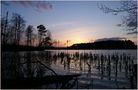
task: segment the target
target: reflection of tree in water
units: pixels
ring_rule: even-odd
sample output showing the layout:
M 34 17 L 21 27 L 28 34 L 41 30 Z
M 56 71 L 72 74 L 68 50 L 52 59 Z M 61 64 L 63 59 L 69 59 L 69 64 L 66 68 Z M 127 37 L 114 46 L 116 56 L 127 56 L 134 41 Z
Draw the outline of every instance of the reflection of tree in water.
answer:
M 111 66 L 110 55 L 108 55 L 108 60 L 107 67 L 107 71 L 109 79 L 110 81 L 111 77 L 110 79 L 111 70 Z
M 63 52 L 61 52 L 59 57 L 61 58 L 61 64 L 63 64 L 63 61 L 65 56 Z
M 135 83 L 131 81 L 133 80 L 137 77 L 134 77 L 134 70 L 133 66 L 134 64 L 132 56 L 128 55 L 124 53 L 122 54 L 118 54 L 116 53 L 104 55 L 104 54 L 86 53 L 68 53 L 62 52 L 58 54 L 53 54 L 49 51 L 45 51 L 41 52 L 42 51 L 39 52 L 10 52 L 6 52 L 2 53 L 2 78 L 11 78 L 30 77 L 42 77 L 46 75 L 53 75 L 53 72 L 48 68 L 52 68 L 53 63 L 54 64 L 56 65 L 60 65 L 64 66 L 62 68 L 70 72 L 77 72 L 75 71 L 79 70 L 79 72 L 83 74 L 86 73 L 88 77 L 91 77 L 94 72 L 95 74 L 94 69 L 98 72 L 99 72 L 99 74 L 97 73 L 98 77 L 101 79 L 115 80 L 116 83 L 121 72 L 123 74 L 127 76 L 123 78 L 125 78 L 130 79 L 130 83 Z M 134 84 L 130 85 L 133 87 Z M 130 77 L 131 75 L 131 79 Z
M 26 69 L 27 73 L 28 78 L 29 77 L 34 77 L 32 76 L 32 72 L 31 68 L 32 70 L 31 61 L 31 52 L 27 52 L 26 54 L 26 58 L 27 70 Z
M 20 66 L 19 68 L 20 64 L 20 57 L 19 53 L 15 52 L 6 52 L 4 53 L 3 51 L 2 56 L 2 78 L 17 78 L 21 77 L 21 73 L 22 74 L 20 70 Z
M 70 63 L 71 59 L 70 54 L 68 54 L 66 55 L 67 61 L 67 69 L 70 70 Z
M 102 79 L 115 80 L 117 87 L 119 87 L 118 84 L 119 86 L 117 79 L 118 81 L 118 77 L 121 77 L 118 75 L 124 72 L 125 72 L 125 75 L 128 76 L 130 75 L 130 71 L 131 71 L 133 70 L 129 70 L 129 66 L 131 66 L 133 62 L 133 60 L 131 60 L 131 56 L 130 56 L 126 54 L 118 54 L 116 53 L 104 55 L 105 54 L 95 54 L 79 53 L 78 57 L 79 56 L 80 57 L 79 60 L 79 68 L 80 72 L 84 72 L 82 73 L 86 72 L 87 69 L 87 75 L 92 75 L 93 72 L 91 72 L 91 69 L 94 69 L 95 65 L 97 70 L 98 69 L 99 70 L 99 74 L 101 78 Z M 76 58 L 78 58 L 75 52 L 72 59 L 72 60 L 76 61 Z M 76 63 L 74 62 L 73 64 L 75 65 Z M 126 77 L 127 79 L 130 77 Z
M 128 56 L 128 58 L 127 56 L 128 60 L 125 60 L 125 59 L 127 55 L 119 54 L 115 53 L 117 54 L 110 54 L 106 55 L 102 54 L 97 54 L 93 53 L 95 54 L 89 53 L 89 54 L 85 52 L 84 53 L 80 53 L 76 52 L 72 54 L 68 54 L 64 52 L 62 52 L 58 55 L 53 57 L 55 57 L 60 58 L 61 64 L 63 64 L 64 71 L 65 69 L 70 70 L 70 66 L 74 66 L 74 70 L 77 70 L 78 67 L 81 74 L 82 71 L 82 73 L 84 72 L 91 73 L 91 72 L 93 68 L 98 69 L 99 73 L 99 74 L 101 77 L 101 79 L 108 77 L 109 80 L 111 80 L 111 75 L 114 74 L 114 78 L 116 78 L 113 80 L 117 80 L 118 76 L 118 73 L 120 73 L 124 71 L 124 69 L 127 76 L 128 74 L 128 66 L 129 62 L 127 61 L 131 58 Z M 72 62 L 72 63 L 70 62 L 71 60 Z M 70 65 L 71 64 L 73 65 Z
M 42 77 L 49 74 L 49 75 L 52 74 L 52 71 L 50 71 L 51 62 L 50 60 L 51 56 L 50 52 L 46 52 L 40 53 L 41 52 L 37 53 L 39 52 L 34 53 L 30 52 L 23 52 L 25 53 L 21 52 L 22 53 L 17 52 L 13 52 L 9 53 L 9 52 L 7 53 L 3 53 L 2 56 L 2 78 L 14 78 L 29 77 Z
M 57 62 L 58 57 L 55 53 L 53 56 L 54 64 L 58 63 Z
M 89 62 L 87 62 L 88 68 L 88 74 L 86 75 L 90 76 L 91 74 L 91 63 Z
M 30 77 L 42 77 L 46 75 L 46 74 L 50 74 L 49 69 L 46 68 L 50 68 L 51 64 L 50 57 L 51 59 L 51 55 L 50 52 L 38 52 L 34 53 L 28 52 L 26 54 L 25 52 L 26 58 L 27 56 L 26 63 L 25 62 L 27 70 L 26 73 L 27 71 L 27 76 Z M 40 63 L 41 61 L 43 63 Z M 38 62 L 39 60 L 40 62 Z M 43 64 L 44 62 L 44 66 Z
M 82 68 L 82 52 L 80 55 L 80 62 L 79 64 L 80 70 L 81 73 L 83 69 Z

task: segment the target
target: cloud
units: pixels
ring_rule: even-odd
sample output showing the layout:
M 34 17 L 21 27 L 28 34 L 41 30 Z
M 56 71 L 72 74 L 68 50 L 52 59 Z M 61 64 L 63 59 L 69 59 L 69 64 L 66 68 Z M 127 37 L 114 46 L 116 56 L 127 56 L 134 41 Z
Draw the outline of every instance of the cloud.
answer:
M 26 7 L 30 7 L 39 12 L 50 10 L 54 9 L 53 8 L 53 5 L 50 3 L 46 1 L 13 1 L 14 4 L 18 4 L 23 6 Z
M 138 32 L 138 31 L 134 31 L 132 32 L 128 32 L 127 35 L 137 34 Z
M 65 26 L 63 27 L 68 26 L 74 26 L 74 24 L 78 24 L 79 23 L 74 21 L 71 21 L 67 22 L 60 22 L 49 25 L 52 27 L 62 27 Z
M 6 1 L 1 1 L 1 5 L 2 4 L 6 6 L 9 6 L 10 4 Z
M 113 37 L 111 38 L 103 38 L 95 40 L 95 42 L 103 41 L 114 40 L 114 41 L 119 40 L 125 40 L 127 38 L 123 37 Z

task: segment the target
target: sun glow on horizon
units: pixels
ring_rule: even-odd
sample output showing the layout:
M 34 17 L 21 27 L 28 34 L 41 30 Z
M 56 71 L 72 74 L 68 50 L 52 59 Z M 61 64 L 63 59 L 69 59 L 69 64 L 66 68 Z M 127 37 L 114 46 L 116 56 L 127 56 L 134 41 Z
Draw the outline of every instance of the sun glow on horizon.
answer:
M 85 41 L 84 40 L 80 38 L 75 38 L 77 39 L 74 39 L 73 43 L 72 41 L 73 44 L 82 43 L 87 42 Z
M 86 43 L 90 41 L 92 37 L 90 35 L 88 38 L 88 33 L 90 33 L 90 30 L 93 30 L 91 29 L 96 30 L 92 28 L 94 27 L 81 26 L 83 27 L 72 28 L 74 29 L 69 29 L 65 31 L 59 33 L 59 32 L 53 36 L 56 37 L 60 36 L 60 38 L 55 38 L 58 39 L 60 42 L 59 46 L 63 47 L 62 46 L 64 47 L 71 46 L 74 44 L 85 43 Z

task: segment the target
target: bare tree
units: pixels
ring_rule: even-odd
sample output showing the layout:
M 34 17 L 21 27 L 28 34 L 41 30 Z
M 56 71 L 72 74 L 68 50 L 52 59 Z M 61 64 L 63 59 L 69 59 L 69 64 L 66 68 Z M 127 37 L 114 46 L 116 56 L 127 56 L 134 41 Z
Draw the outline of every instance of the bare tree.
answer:
M 66 41 L 67 49 L 68 47 L 68 43 L 71 41 L 69 40 Z
M 1 36 L 2 44 L 6 44 L 8 39 L 7 37 L 8 33 L 7 28 L 8 30 L 8 11 L 6 14 L 6 17 L 1 18 Z
M 58 48 L 59 46 L 60 41 L 58 40 L 53 40 L 52 44 L 56 45 Z
M 37 46 L 38 42 L 38 38 L 37 34 L 33 33 L 32 36 L 32 44 L 33 46 Z
M 29 25 L 26 30 L 26 35 L 27 39 L 26 43 L 27 41 L 27 46 L 31 46 L 32 45 L 32 41 L 33 29 L 34 29 L 32 25 Z
M 14 38 L 13 36 L 14 42 L 15 45 L 19 45 L 20 44 L 21 34 L 25 27 L 25 19 L 24 21 L 23 17 L 20 17 L 22 16 L 16 13 L 13 13 L 11 21 L 11 25 L 14 32 L 13 31 L 14 35 Z
M 120 13 L 127 13 L 126 17 L 125 15 L 124 17 L 123 15 L 122 22 L 123 23 L 116 25 L 120 27 L 120 26 L 122 27 L 126 27 L 126 30 L 129 31 L 127 34 L 137 34 L 137 1 L 129 0 L 127 1 L 120 1 L 121 5 L 120 7 L 116 8 L 111 8 L 104 5 L 100 5 L 100 9 L 104 11 L 104 13 L 113 13 L 114 15 L 118 15 Z
M 51 46 L 52 44 L 51 33 L 48 29 L 47 31 L 44 38 L 45 38 L 44 41 L 44 45 L 47 46 Z

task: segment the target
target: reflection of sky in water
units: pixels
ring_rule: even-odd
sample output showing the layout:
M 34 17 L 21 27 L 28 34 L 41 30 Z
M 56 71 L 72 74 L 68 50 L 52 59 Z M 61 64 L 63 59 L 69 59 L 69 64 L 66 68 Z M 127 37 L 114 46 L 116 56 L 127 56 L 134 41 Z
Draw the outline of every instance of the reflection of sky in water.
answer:
M 111 57 L 109 58 L 112 58 L 112 55 L 117 55 L 119 58 L 117 66 L 117 75 L 114 74 L 116 74 L 116 70 L 115 61 L 111 59 L 111 66 L 110 77 L 112 82 L 107 82 L 109 81 L 108 78 L 109 78 L 108 73 L 107 67 L 108 65 L 108 61 L 106 60 L 103 61 L 103 75 L 101 74 L 101 70 L 98 69 L 98 60 L 91 60 L 90 58 L 86 59 L 81 58 L 77 59 L 70 59 L 70 64 L 68 68 L 67 63 L 67 59 L 66 57 L 64 58 L 65 62 L 65 64 L 61 64 L 61 58 L 57 58 L 57 59 L 56 63 L 52 63 L 52 68 L 60 74 L 76 73 L 80 73 L 83 74 L 79 77 L 80 83 L 90 83 L 92 79 L 93 80 L 96 81 L 93 83 L 98 84 L 113 87 L 116 85 L 114 82 L 116 80 L 121 84 L 118 86 L 125 86 L 125 87 L 129 86 L 128 83 L 129 82 L 126 75 L 126 74 L 130 73 L 129 72 L 128 68 L 126 73 L 126 70 L 127 66 L 125 65 L 130 65 L 132 60 L 134 60 L 134 63 L 137 59 L 136 54 L 136 50 L 67 50 L 62 50 L 58 51 L 58 50 L 55 51 L 51 50 L 52 54 L 55 55 L 55 54 L 58 55 L 58 53 L 64 52 L 70 54 L 70 56 L 76 53 L 77 51 L 80 54 L 84 55 L 84 53 L 88 53 L 88 56 L 91 52 L 93 56 L 94 55 L 99 55 L 99 58 L 102 54 L 106 56 L 110 55 Z M 123 59 L 121 59 L 120 58 L 121 54 L 123 58 Z M 126 57 L 126 60 L 122 60 Z M 90 67 L 88 64 L 86 63 L 90 63 Z M 100 78 L 103 76 L 103 79 Z M 101 66 L 101 62 L 100 60 L 100 64 Z M 129 61 L 127 62 L 126 62 L 127 60 Z M 81 61 L 81 66 L 80 64 Z M 121 66 L 121 71 L 120 69 Z M 129 64 L 126 64 L 127 63 Z
M 70 54 L 72 54 L 70 55 L 77 53 L 75 52 L 79 52 L 79 54 L 84 53 L 89 53 L 101 55 L 101 54 L 105 55 L 109 55 L 118 54 L 116 55 L 122 54 L 126 54 L 127 56 L 131 56 L 130 57 L 135 59 L 134 62 L 136 59 L 136 51 L 134 50 L 58 50 L 60 51 L 56 50 L 57 51 L 53 50 L 49 50 L 51 51 L 53 55 L 56 54 L 63 52 Z M 70 62 L 70 70 L 67 71 L 75 73 L 81 73 L 79 63 L 80 63 L 80 59 L 76 59 L 76 60 L 71 59 Z M 60 63 L 61 59 L 62 58 L 58 58 L 57 62 L 52 64 L 53 67 L 51 67 L 57 69 L 58 67 L 60 71 L 61 70 L 65 71 L 68 69 L 64 70 L 64 64 L 62 64 Z M 83 71 L 81 72 L 86 73 L 87 73 L 88 69 L 88 66 L 84 60 L 82 60 L 82 65 Z M 95 65 L 96 61 L 94 62 L 93 60 L 91 67 L 92 67 L 91 70 L 93 73 L 97 73 L 98 72 Z M 90 59 L 87 59 L 87 61 L 90 61 Z M 66 60 L 66 56 L 64 59 Z
M 80 82 L 83 83 L 84 83 L 86 80 L 88 84 L 91 79 L 95 81 L 95 84 L 100 82 L 101 84 L 105 84 L 105 81 L 109 81 L 109 77 L 110 77 L 110 81 L 114 81 L 116 80 L 122 83 L 127 83 L 126 85 L 127 87 L 128 81 L 127 77 L 129 74 L 129 65 L 133 64 L 132 60 L 133 61 L 135 61 L 137 60 L 136 53 L 137 55 L 136 50 L 50 50 L 46 51 L 34 51 L 27 53 L 29 52 L 17 52 L 19 53 L 8 52 L 1 54 L 3 55 L 2 60 L 2 77 L 15 77 L 13 71 L 14 70 L 8 67 L 16 67 L 16 72 L 20 71 L 20 75 L 24 75 L 24 77 L 27 77 L 27 73 L 29 72 L 24 70 L 28 70 L 29 66 L 31 71 L 32 70 L 34 69 L 34 75 L 36 78 L 38 73 L 39 75 L 41 72 L 42 76 L 49 75 L 46 73 L 51 73 L 47 70 L 44 69 L 46 68 L 35 63 L 29 64 L 27 64 L 29 61 L 32 62 L 39 60 L 45 64 L 47 66 L 51 68 L 58 74 L 64 74 L 79 73 L 83 74 L 79 77 Z M 116 59 L 113 59 L 113 57 L 118 57 L 117 64 L 116 63 Z M 61 58 L 61 53 L 64 53 L 64 58 Z M 109 65 L 108 56 L 110 56 L 110 63 Z M 38 70 L 37 70 L 38 66 L 41 71 Z M 101 60 L 101 58 L 103 60 L 103 64 Z M 79 55 L 78 57 L 76 56 Z M 103 59 L 102 57 L 103 54 Z M 122 60 L 121 58 L 122 55 Z M 25 64 L 20 64 L 23 63 Z M 116 68 L 117 65 L 117 70 Z M 96 81 L 99 80 L 101 81 Z M 110 70 L 109 68 L 110 66 Z

